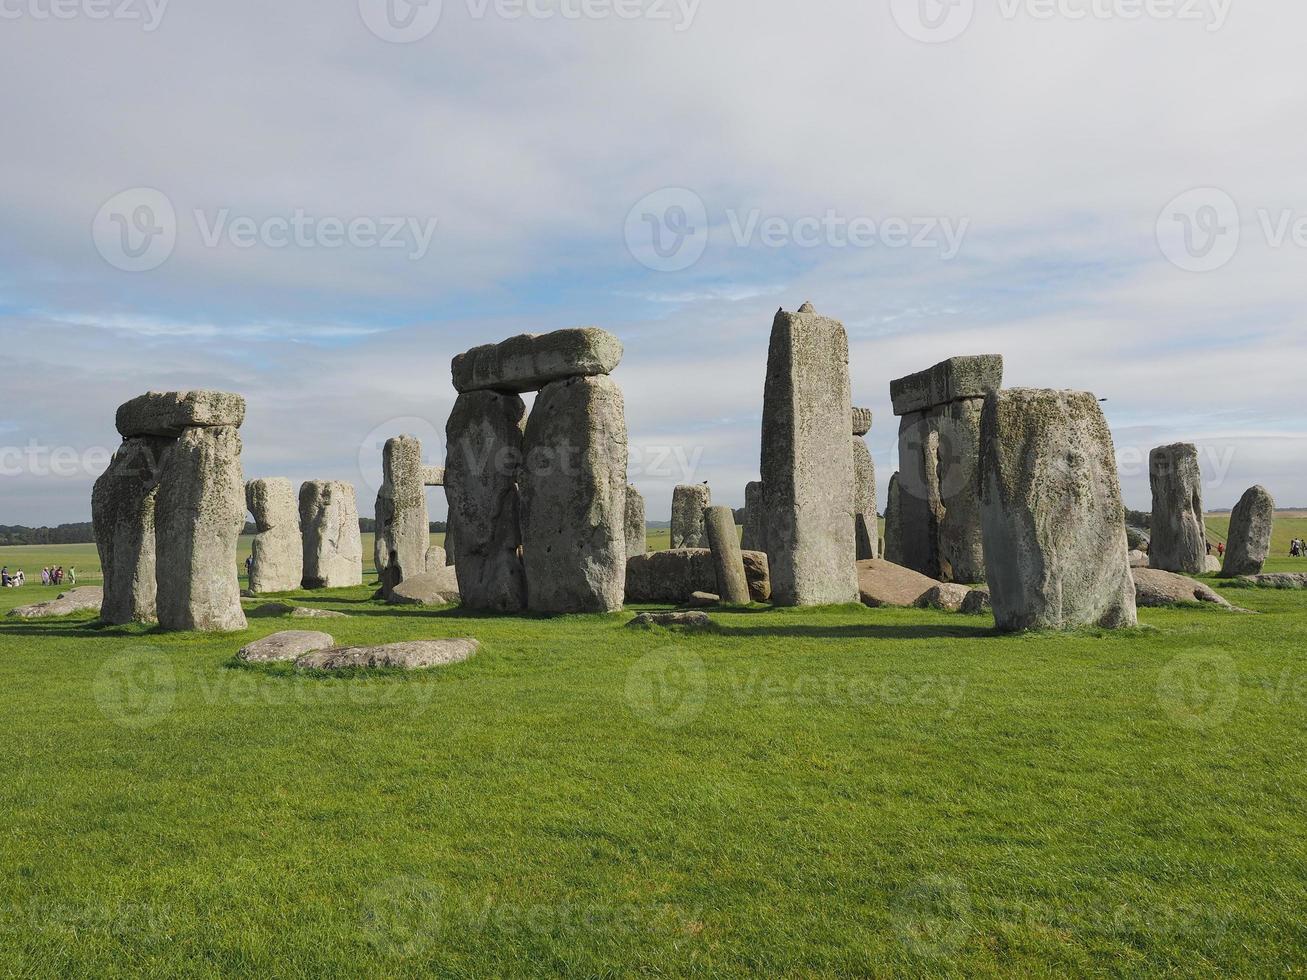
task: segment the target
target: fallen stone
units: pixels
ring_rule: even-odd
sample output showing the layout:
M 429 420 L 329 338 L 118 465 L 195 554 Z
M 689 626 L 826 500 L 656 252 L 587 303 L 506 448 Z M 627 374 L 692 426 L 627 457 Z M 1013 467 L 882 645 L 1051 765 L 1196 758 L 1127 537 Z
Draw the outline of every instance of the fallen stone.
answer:
M 247 618 L 268 618 L 288 616 L 294 608 L 283 602 L 267 602 L 245 610 Z
M 541 335 L 520 335 L 496 344 L 477 347 L 455 357 L 452 363 L 453 385 L 459 393 L 481 390 L 516 393 L 538 390 L 553 382 L 580 376 L 597 376 L 610 374 L 620 363 L 623 353 L 622 343 L 612 334 L 595 326 L 561 330 Z
M 298 505 L 295 490 L 288 479 L 259 479 L 247 482 L 245 489 L 246 508 L 252 513 L 258 532 L 252 540 L 252 563 L 249 578 L 249 591 L 253 594 L 295 591 L 301 587 L 303 576 L 303 539 L 300 527 Z
M 942 583 L 931 588 L 917 599 L 915 605 L 920 608 L 930 608 L 943 611 L 956 612 L 960 610 L 968 595 L 973 591 L 969 586 L 951 583 Z
M 1148 555 L 1145 552 L 1137 550 L 1132 550 L 1128 553 L 1128 557 L 1131 567 L 1148 567 L 1149 561 Z
M 1307 589 L 1307 573 L 1264 573 L 1256 575 L 1241 576 L 1238 581 L 1260 588 L 1289 589 Z
M 955 401 L 974 398 L 981 399 L 1001 387 L 1003 375 L 1003 359 L 1000 354 L 953 357 L 923 371 L 891 381 L 891 396 L 894 414 L 898 416 L 919 412 Z
M 1151 568 L 1133 568 L 1132 573 L 1136 589 L 1135 603 L 1140 607 L 1157 607 L 1190 604 L 1210 604 L 1233 609 L 1230 602 L 1202 582 L 1178 574 Z
M 428 572 L 407 578 L 392 590 L 388 603 L 394 605 L 442 605 L 458 601 L 460 596 L 457 576 L 454 568 L 446 567 L 432 572 Z
M 95 482 L 92 494 L 93 529 L 102 571 L 104 596 L 100 617 L 104 622 L 114 625 L 156 621 L 156 509 L 158 490 L 167 455 L 174 443 L 171 438 L 133 437 L 124 440 L 105 471 Z
M 246 645 L 236 655 L 239 661 L 262 663 L 292 661 L 308 653 L 334 647 L 334 638 L 324 632 L 295 630 L 275 633 Z
M 719 595 L 712 593 L 697 591 L 691 594 L 685 602 L 685 605 L 690 608 L 705 608 L 715 606 L 720 604 L 721 600 Z
M 91 612 L 99 613 L 103 602 L 103 589 L 99 587 L 78 587 L 60 594 L 55 599 L 11 609 L 7 615 L 18 618 L 29 619 L 66 616 L 74 613 Z
M 1153 449 L 1150 454 L 1149 468 L 1153 505 L 1151 522 L 1150 567 L 1189 575 L 1204 573 L 1207 569 L 1206 537 L 1201 499 L 1202 481 L 1196 447 L 1190 444 L 1180 443 Z
M 173 392 L 150 392 L 126 402 L 117 409 L 116 425 L 120 434 L 128 438 L 146 436 L 177 438 L 188 428 L 222 427 L 238 428 L 243 424 L 246 408 L 244 398 L 236 393 L 197 390 Z
M 783 607 L 853 602 L 858 594 L 853 535 L 853 462 L 849 447 L 849 431 L 852 409 L 849 383 L 847 334 L 840 321 L 817 315 L 809 303 L 797 313 L 777 312 L 771 332 L 763 404 L 761 471 L 768 554 L 774 603 Z
M 671 515 L 670 544 L 672 549 L 707 548 L 708 544 L 704 522 L 704 512 L 711 504 L 711 488 L 705 484 L 675 486 L 673 496 Z
M 1068 629 L 1081 626 L 1130 627 L 1137 623 L 1120 487 L 1112 437 L 1096 397 L 1092 393 L 1035 389 L 1011 389 L 993 393 L 986 399 L 982 424 L 981 487 L 986 575 L 997 628 L 1007 632 L 1032 629 Z
M 729 507 L 720 506 L 707 508 L 704 514 L 704 521 L 714 565 L 717 593 L 728 605 L 746 605 L 751 601 L 750 592 L 733 512 Z
M 308 481 L 301 486 L 299 500 L 300 519 L 303 539 L 304 567 L 303 588 L 312 590 L 350 587 L 362 584 L 362 548 L 355 491 L 351 484 L 338 481 Z
M 1269 491 L 1259 485 L 1249 489 L 1235 506 L 1230 519 L 1227 548 L 1221 573 L 1223 577 L 1231 577 L 1261 574 L 1270 551 L 1271 539 L 1275 516 L 1275 503 Z
M 399 582 L 425 571 L 430 538 L 422 448 L 420 440 L 410 434 L 387 439 L 382 451 L 383 481 L 375 502 L 374 565 L 387 595 Z
M 468 638 L 422 641 L 408 641 L 377 646 L 334 648 L 311 652 L 297 659 L 294 666 L 300 670 L 382 669 L 386 668 L 413 670 L 447 665 L 467 660 L 478 652 L 480 645 L 477 640 Z
M 627 558 L 645 554 L 647 550 L 647 534 L 646 511 L 644 498 L 636 487 L 628 484 L 626 491 L 625 516 L 624 526 Z
M 631 628 L 645 628 L 653 626 L 668 627 L 705 628 L 710 627 L 714 624 L 708 614 L 697 611 L 678 611 L 676 612 L 648 613 L 639 614 L 626 625 Z
M 912 607 L 927 592 L 936 587 L 940 583 L 912 570 L 881 559 L 858 561 L 856 565 L 861 603 L 871 607 L 893 606 L 902 607 Z
M 240 601 L 237 552 L 239 537 L 245 525 L 245 486 L 241 462 L 242 441 L 234 426 L 187 428 L 167 453 L 156 502 L 156 587 L 158 624 L 165 630 L 215 632 L 233 632 L 245 629 L 247 624 Z
M 967 615 L 980 615 L 992 610 L 991 594 L 987 588 L 974 588 L 969 591 L 960 608 L 960 612 Z
M 319 609 L 304 607 L 298 607 L 291 610 L 289 613 L 290 618 L 309 618 L 322 619 L 349 618 L 348 614 L 343 613 L 336 611 Z
M 625 584 L 627 601 L 634 603 L 684 603 L 695 591 L 711 593 L 716 589 L 716 575 L 710 549 L 676 549 L 648 553 L 628 560 Z M 767 556 L 759 552 L 743 551 L 742 555 L 752 602 L 766 602 L 770 597 L 770 582 Z

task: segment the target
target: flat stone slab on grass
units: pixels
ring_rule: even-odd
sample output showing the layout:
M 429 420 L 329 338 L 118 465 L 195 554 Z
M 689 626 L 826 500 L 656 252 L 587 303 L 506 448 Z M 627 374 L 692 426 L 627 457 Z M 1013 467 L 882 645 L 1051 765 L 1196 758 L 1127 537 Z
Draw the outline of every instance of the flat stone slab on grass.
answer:
M 89 586 L 76 588 L 60 594 L 56 599 L 12 609 L 8 616 L 26 619 L 64 616 L 81 612 L 99 612 L 103 599 L 103 588 Z
M 289 615 L 292 618 L 349 618 L 348 614 L 342 613 L 337 611 L 317 609 L 304 607 L 298 607 L 290 610 Z
M 1239 576 L 1237 582 L 1245 583 L 1261 588 L 1286 589 L 1307 589 L 1307 573 L 1266 573 L 1255 575 Z
M 261 663 L 292 661 L 310 652 L 331 648 L 335 646 L 334 638 L 328 634 L 316 631 L 293 630 L 275 633 L 246 645 L 237 654 L 237 659 L 248 662 Z
M 972 588 L 961 604 L 960 613 L 967 615 L 981 615 L 992 610 L 992 602 L 988 588 Z
M 1151 568 L 1133 568 L 1132 573 L 1136 587 L 1136 606 L 1141 607 L 1161 607 L 1177 605 L 1211 604 L 1231 610 L 1235 609 L 1230 602 L 1203 583 L 1180 574 Z
M 930 588 L 916 600 L 915 605 L 919 608 L 930 608 L 943 611 L 956 612 L 961 609 L 966 599 L 972 590 L 969 586 L 953 583 L 942 583 Z
M 415 670 L 447 665 L 467 660 L 478 652 L 480 645 L 474 638 L 417 641 L 408 641 L 377 646 L 333 648 L 309 653 L 295 661 L 298 670 L 391 669 Z
M 872 607 L 888 606 L 911 607 L 929 591 L 939 585 L 937 581 L 915 571 L 882 559 L 871 559 L 857 562 L 857 569 L 860 598 L 865 605 Z
M 394 605 L 442 605 L 459 600 L 459 593 L 457 579 L 454 566 L 445 566 L 444 568 L 415 575 L 404 580 L 392 590 L 392 596 L 388 603 Z
M 653 626 L 670 627 L 705 628 L 713 625 L 713 621 L 706 613 L 698 611 L 683 612 L 643 613 L 638 615 L 627 624 L 628 627 L 641 628 Z

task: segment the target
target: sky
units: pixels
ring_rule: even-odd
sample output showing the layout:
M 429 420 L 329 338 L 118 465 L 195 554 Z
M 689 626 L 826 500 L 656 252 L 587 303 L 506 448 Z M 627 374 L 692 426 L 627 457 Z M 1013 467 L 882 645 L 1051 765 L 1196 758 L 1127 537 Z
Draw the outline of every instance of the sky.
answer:
M 422 438 L 428 463 L 441 463 L 453 354 L 519 333 L 597 324 L 621 337 L 632 480 L 646 495 L 649 520 L 667 520 L 674 484 L 710 481 L 716 502 L 742 506 L 745 482 L 757 479 L 764 366 L 773 314 L 808 302 L 847 326 L 854 404 L 869 406 L 881 504 L 898 456 L 888 381 L 957 354 L 1003 353 L 1006 386 L 1085 389 L 1106 400 L 1128 505 L 1148 507 L 1147 450 L 1177 440 L 1199 444 L 1208 508 L 1230 507 L 1252 483 L 1264 483 L 1282 506 L 1307 506 L 1303 274 L 1307 271 L 1307 78 L 1300 69 L 1307 5 L 1224 0 L 696 0 L 207 0 L 0 0 L 0 523 L 37 525 L 89 520 L 90 487 L 115 447 L 114 408 L 142 391 L 214 387 L 246 396 L 245 475 L 350 480 L 370 515 L 384 438 L 407 431 Z M 433 520 L 444 516 L 443 492 L 434 490 Z

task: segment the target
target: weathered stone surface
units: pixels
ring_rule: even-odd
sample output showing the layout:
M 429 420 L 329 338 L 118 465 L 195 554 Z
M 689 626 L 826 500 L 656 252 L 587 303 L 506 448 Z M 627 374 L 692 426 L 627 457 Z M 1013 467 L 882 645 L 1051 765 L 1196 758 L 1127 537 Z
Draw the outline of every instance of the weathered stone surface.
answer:
M 326 610 L 304 607 L 298 607 L 291 610 L 289 614 L 290 618 L 307 618 L 322 619 L 349 618 L 348 614 L 330 610 Z
M 646 628 L 654 626 L 665 627 L 708 628 L 714 625 L 708 614 L 698 611 L 678 611 L 658 613 L 643 613 L 638 615 L 626 625 L 631 628 Z
M 897 470 L 890 478 L 887 491 L 887 504 L 885 514 L 884 559 L 890 563 L 904 566 L 901 530 L 901 496 L 899 474 Z
M 1127 536 L 1129 547 L 1133 550 L 1138 550 L 1146 553 L 1149 547 L 1150 541 L 1150 536 L 1148 532 L 1138 527 L 1134 527 L 1127 525 Z
M 1204 560 L 1205 564 L 1204 572 L 1208 574 L 1214 574 L 1221 572 L 1222 564 L 1219 558 L 1214 555 L 1206 555 Z
M 452 567 L 452 565 L 447 559 L 447 554 L 444 548 L 439 545 L 431 545 L 427 550 L 425 562 L 425 570 L 429 572 L 438 571 L 447 567 Z
M 1271 539 L 1275 516 L 1275 502 L 1267 489 L 1259 485 L 1247 490 L 1233 510 L 1230 521 L 1226 552 L 1221 573 L 1223 577 L 1261 574 L 1270 551 Z
M 915 605 L 921 608 L 930 608 L 943 611 L 956 612 L 960 610 L 968 595 L 973 591 L 969 586 L 953 583 L 942 583 L 931 588 L 918 598 Z
M 464 661 L 476 654 L 480 646 L 477 640 L 468 638 L 425 641 L 409 641 L 378 646 L 335 648 L 317 651 L 300 657 L 296 662 L 296 668 L 302 670 L 382 669 L 422 669 L 447 665 Z
M 432 466 L 424 466 L 422 474 L 423 483 L 425 487 L 444 487 L 446 480 L 446 472 L 444 468 Z
M 969 591 L 962 604 L 960 612 L 966 615 L 980 615 L 992 610 L 991 594 L 987 588 L 974 588 Z
M 310 652 L 332 648 L 335 644 L 333 637 L 323 632 L 295 630 L 275 633 L 242 647 L 236 655 L 237 659 L 248 662 L 263 663 L 292 661 Z
M 711 504 L 711 490 L 707 484 L 679 485 L 674 488 L 671 515 L 670 544 L 672 549 L 704 548 L 708 546 L 704 521 L 704 512 Z
M 245 489 L 246 505 L 258 530 L 252 541 L 252 563 L 249 579 L 249 591 L 254 594 L 294 591 L 301 587 L 303 576 L 303 544 L 296 493 L 290 481 L 285 479 L 260 479 L 247 482 Z
M 276 601 L 260 603 L 259 605 L 245 608 L 247 618 L 274 618 L 288 616 L 293 607 L 286 602 Z
M 496 344 L 477 347 L 455 357 L 452 363 L 453 385 L 459 393 L 482 390 L 516 393 L 538 390 L 553 382 L 580 376 L 598 376 L 610 374 L 620 363 L 623 353 L 621 342 L 612 334 L 595 326 L 561 330 L 541 335 L 520 335 Z
M 1307 573 L 1263 573 L 1263 574 L 1244 576 L 1240 577 L 1239 581 L 1260 588 L 1291 589 L 1307 589 Z
M 1206 571 L 1206 539 L 1201 496 L 1201 477 L 1196 446 L 1180 443 L 1153 449 L 1150 455 L 1149 467 L 1153 501 L 1151 524 L 1150 567 L 1185 574 L 1200 574 Z
M 175 440 L 144 437 L 124 439 L 104 474 L 96 480 L 92 494 L 93 527 L 102 571 L 104 596 L 100 618 L 111 625 L 156 620 L 155 545 L 156 503 L 159 483 L 166 455 Z
M 626 597 L 631 603 L 683 603 L 696 591 L 712 593 L 716 591 L 716 574 L 710 549 L 679 549 L 653 552 L 627 560 Z M 744 551 L 742 555 L 752 601 L 763 602 L 770 598 L 770 582 L 767 555 L 758 552 Z
M 15 618 L 30 619 L 65 616 L 76 613 L 91 612 L 99 613 L 103 602 L 104 595 L 102 587 L 81 587 L 59 594 L 55 599 L 11 609 L 7 615 Z
M 1211 604 L 1227 608 L 1233 608 L 1229 602 L 1202 582 L 1178 574 L 1151 568 L 1133 568 L 1132 574 L 1136 587 L 1136 604 L 1140 607 L 1154 607 L 1200 603 Z
M 308 481 L 301 486 L 299 499 L 300 519 L 303 538 L 304 568 L 303 587 L 307 589 L 343 588 L 362 584 L 362 548 L 355 489 L 351 484 L 338 481 Z
M 709 507 L 704 514 L 704 521 L 715 572 L 716 592 L 725 603 L 733 605 L 747 605 L 750 601 L 750 592 L 732 509 L 724 506 Z
M 1129 562 L 1132 568 L 1137 567 L 1147 567 L 1149 563 L 1148 556 L 1144 551 L 1132 550 L 1128 554 Z
M 854 517 L 853 526 L 856 560 L 865 560 L 879 557 L 879 528 L 876 506 L 876 487 L 874 463 L 864 438 L 855 435 L 852 439 L 852 453 L 854 468 Z
M 231 633 L 247 626 L 241 605 L 237 552 L 238 540 L 245 524 L 245 493 L 239 432 L 233 427 L 187 428 L 166 455 L 156 502 L 156 585 L 158 622 L 163 629 Z
M 1000 354 L 953 357 L 923 371 L 891 381 L 890 386 L 894 415 L 901 416 L 964 399 L 983 399 L 991 392 L 996 391 L 1001 387 L 1003 374 L 1003 359 Z
M 621 390 L 611 378 L 593 375 L 548 384 L 538 394 L 526 428 L 524 466 L 521 479 L 523 551 L 528 587 L 528 607 L 535 612 L 549 613 L 612 612 L 622 607 L 626 564 L 625 531 L 625 500 L 628 438 Z
M 798 313 L 778 312 L 773 323 L 764 391 L 761 468 L 767 541 L 774 603 L 785 607 L 856 601 L 858 592 L 853 535 L 853 462 L 849 447 L 849 430 L 852 413 L 848 369 L 848 342 L 841 322 L 815 314 L 808 305 Z
M 870 408 L 852 407 L 852 434 L 856 437 L 865 437 L 871 430 L 873 423 L 873 412 Z
M 203 427 L 226 427 L 239 428 L 243 422 L 246 408 L 244 398 L 236 393 L 197 390 L 177 392 L 150 392 L 126 402 L 117 409 L 116 423 L 119 433 L 125 437 L 151 436 L 177 438 L 188 428 Z
M 389 595 L 397 584 L 425 570 L 430 538 L 425 482 L 426 468 L 422 462 L 422 447 L 419 438 L 409 435 L 389 438 L 382 449 L 383 482 L 375 502 L 374 562 L 385 594 Z
M 897 525 L 898 563 L 936 580 L 941 577 L 938 539 L 939 491 L 938 434 L 932 427 L 925 412 L 909 413 L 901 418 L 898 442 L 899 470 L 897 474 Z
M 510 613 L 523 610 L 527 604 L 527 579 L 521 552 L 522 532 L 519 474 L 522 467 L 526 409 L 520 396 L 481 390 L 458 395 L 447 424 L 446 494 L 449 502 L 450 523 L 458 528 L 456 567 L 460 593 L 468 609 Z
M 394 605 L 441 605 L 459 601 L 460 595 L 458 582 L 455 569 L 450 566 L 430 572 L 426 572 L 407 578 L 393 589 L 387 601 Z
M 1119 481 L 1111 434 L 1096 397 L 1088 392 L 1015 389 L 993 393 L 986 400 L 982 425 L 981 488 L 987 580 L 999 630 L 1066 629 L 1088 625 L 1112 628 L 1134 626 L 1137 621 Z
M 759 481 L 753 481 L 746 484 L 745 493 L 745 520 L 743 526 L 741 545 L 743 550 L 766 552 L 766 528 L 763 495 L 763 484 Z
M 635 486 L 628 484 L 626 491 L 625 518 L 624 522 L 627 558 L 645 554 L 647 550 L 647 527 L 645 502 L 643 496 Z
M 858 561 L 856 565 L 861 603 L 871 607 L 891 606 L 908 607 L 915 605 L 918 599 L 940 583 L 912 570 L 881 559 Z
M 697 591 L 689 596 L 685 603 L 688 608 L 706 608 L 718 605 L 721 601 L 720 596 L 714 593 Z

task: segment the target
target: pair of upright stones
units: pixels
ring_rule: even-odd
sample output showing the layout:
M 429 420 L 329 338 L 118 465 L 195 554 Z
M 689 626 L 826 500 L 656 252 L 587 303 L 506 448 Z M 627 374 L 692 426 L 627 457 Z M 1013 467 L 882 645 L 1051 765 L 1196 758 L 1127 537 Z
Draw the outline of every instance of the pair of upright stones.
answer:
M 321 480 L 303 482 L 297 495 L 289 479 L 271 478 L 248 481 L 245 488 L 246 506 L 255 519 L 256 531 L 252 544 L 250 591 L 257 594 L 308 589 L 341 588 L 362 584 L 362 549 L 355 489 L 350 483 Z
M 149 392 L 119 406 L 115 423 L 123 441 L 104 474 L 96 481 L 92 496 L 93 525 L 104 578 L 101 618 L 108 623 L 157 622 L 163 629 L 227 632 L 246 628 L 240 601 L 236 545 L 246 517 L 239 428 L 245 417 L 245 401 L 240 395 L 214 391 Z
M 599 328 L 576 328 L 540 335 L 525 335 L 467 351 L 452 360 L 453 385 L 459 394 L 448 421 L 445 484 L 451 523 L 459 529 L 456 571 L 463 604 L 469 608 L 503 612 L 532 611 L 546 613 L 619 611 L 623 603 L 626 559 L 627 433 L 622 392 L 610 376 L 624 353 L 617 337 Z M 538 392 L 529 418 L 520 394 Z
M 395 587 L 405 580 L 428 571 L 429 558 L 442 552 L 433 549 L 430 543 L 430 527 L 426 496 L 426 487 L 445 485 L 445 470 L 422 463 L 423 450 L 419 439 L 411 435 L 401 435 L 387 440 L 382 451 L 383 479 L 375 504 L 374 561 L 386 599 L 392 598 Z M 447 523 L 446 542 L 450 545 L 452 536 Z

